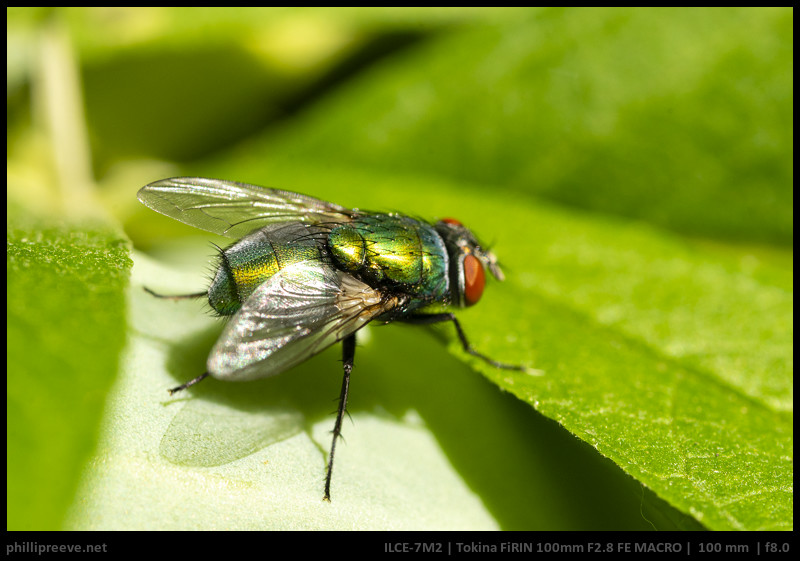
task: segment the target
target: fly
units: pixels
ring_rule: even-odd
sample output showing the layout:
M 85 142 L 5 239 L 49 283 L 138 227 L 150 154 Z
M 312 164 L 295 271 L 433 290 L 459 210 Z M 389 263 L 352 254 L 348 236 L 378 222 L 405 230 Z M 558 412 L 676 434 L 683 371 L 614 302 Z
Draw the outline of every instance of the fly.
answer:
M 455 315 L 447 309 L 472 306 L 479 301 L 484 289 L 486 268 L 498 281 L 505 279 L 494 255 L 481 247 L 472 232 L 455 219 L 444 219 L 432 224 L 397 213 L 376 213 L 347 208 L 297 193 L 222 180 L 184 177 L 160 180 L 140 189 L 137 199 L 151 209 L 189 225 L 238 240 L 220 252 L 216 273 L 207 292 L 169 298 L 206 298 L 217 314 L 230 318 L 208 356 L 206 373 L 170 390 L 170 394 L 188 388 L 210 375 L 220 380 L 245 381 L 280 374 L 341 340 L 343 347 L 343 378 L 325 480 L 324 499 L 329 501 L 334 456 L 346 407 L 355 352 L 357 331 L 370 322 L 425 324 L 452 322 L 464 350 L 497 368 L 525 371 L 526 367 L 499 363 L 473 349 Z

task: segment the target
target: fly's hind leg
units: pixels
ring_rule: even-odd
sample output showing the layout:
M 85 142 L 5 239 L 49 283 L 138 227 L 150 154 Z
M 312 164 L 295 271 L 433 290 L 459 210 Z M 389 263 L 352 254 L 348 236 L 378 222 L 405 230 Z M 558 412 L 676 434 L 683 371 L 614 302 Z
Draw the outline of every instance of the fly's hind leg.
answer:
M 198 299 L 207 296 L 207 292 L 196 293 L 183 295 L 163 295 L 155 292 L 147 287 L 142 287 L 146 292 L 158 298 L 175 300 L 190 299 Z M 210 375 L 208 372 L 204 372 L 203 374 L 181 385 L 168 390 L 169 394 L 172 395 L 177 392 L 188 388 L 198 383 Z
M 177 300 L 190 299 L 196 299 L 208 296 L 208 292 L 204 292 L 182 295 L 163 295 L 155 292 L 147 287 L 142 287 L 146 292 L 158 298 L 165 299 Z
M 168 390 L 169 394 L 172 395 L 177 392 L 188 388 L 198 383 L 204 379 L 209 376 L 209 372 L 205 372 L 197 377 L 179 386 L 172 388 Z

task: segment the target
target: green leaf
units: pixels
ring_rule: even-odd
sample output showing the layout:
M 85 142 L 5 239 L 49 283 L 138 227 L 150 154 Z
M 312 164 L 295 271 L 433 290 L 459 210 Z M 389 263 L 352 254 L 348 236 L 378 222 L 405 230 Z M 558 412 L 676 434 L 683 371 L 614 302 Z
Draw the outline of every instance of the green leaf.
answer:
M 760 281 L 736 264 L 710 260 L 708 255 L 690 250 L 679 241 L 640 226 L 593 220 L 579 220 L 544 209 L 501 208 L 485 201 L 490 216 L 506 214 L 506 224 L 536 224 L 533 246 L 518 242 L 526 237 L 525 228 L 503 228 L 503 239 L 510 239 L 509 268 L 515 273 L 500 302 L 509 308 L 504 324 L 533 348 L 534 366 L 546 372 L 540 379 L 483 370 L 500 386 L 535 405 L 544 415 L 554 418 L 673 505 L 714 529 L 790 529 L 792 524 L 793 386 L 792 375 L 793 353 L 792 292 L 787 287 Z M 742 252 L 742 261 L 758 259 L 758 255 Z
M 124 342 L 124 291 L 130 266 L 126 241 L 104 227 L 43 226 L 17 220 L 7 230 L 7 367 L 7 528 L 11 530 L 60 529 L 65 514 L 73 499 L 83 467 L 94 450 L 98 424 L 105 404 L 106 393 L 115 380 L 119 354 Z
M 598 503 L 622 502 L 609 527 L 634 527 L 636 522 L 674 528 L 672 507 L 715 529 L 785 529 L 791 527 L 792 480 L 791 367 L 791 295 L 787 287 L 755 278 L 788 278 L 792 272 L 771 269 L 748 251 L 739 263 L 712 257 L 649 227 L 567 212 L 547 205 L 511 204 L 460 185 L 417 177 L 385 177 L 306 164 L 303 181 L 309 184 L 350 178 L 354 192 L 377 183 L 398 194 L 397 207 L 437 215 L 458 199 L 459 218 L 497 239 L 496 250 L 507 270 L 508 282 L 490 285 L 482 303 L 459 316 L 475 348 L 497 359 L 542 370 L 539 376 L 496 370 L 465 355 L 446 326 L 441 328 L 454 354 L 597 449 L 648 488 L 645 514 L 640 503 L 646 497 L 612 474 L 614 495 Z M 106 453 L 89 480 L 74 527 L 173 527 L 175 502 L 202 503 L 206 515 L 200 528 L 331 528 L 360 512 L 361 528 L 431 528 L 417 509 L 449 521 L 431 527 L 490 528 L 492 516 L 506 528 L 550 527 L 529 506 L 533 499 L 521 489 L 532 488 L 545 517 L 571 493 L 550 488 L 557 471 L 587 465 L 583 450 L 562 456 L 560 439 L 531 431 L 529 415 L 516 429 L 504 409 L 517 407 L 492 397 L 486 386 L 463 390 L 470 373 L 453 374 L 434 344 L 405 334 L 413 329 L 375 327 L 359 349 L 350 405 L 354 421 L 336 458 L 334 515 L 314 507 L 319 498 L 338 378 L 337 351 L 326 353 L 282 377 L 243 385 L 208 382 L 182 397 L 170 400 L 162 391 L 203 371 L 205 356 L 220 328 L 198 324 L 198 303 L 155 300 L 134 288 L 131 305 L 138 342 L 129 351 L 128 373 L 113 402 L 105 437 Z M 135 275 L 134 283 L 159 281 L 162 293 L 194 292 L 203 284 L 197 277 L 176 283 L 167 273 L 144 269 Z M 477 412 L 491 436 L 453 422 L 463 415 Z M 124 495 L 137 504 L 138 517 L 124 517 L 111 497 Z M 604 527 L 589 513 L 587 526 L 567 515 L 561 527 Z M 465 468 L 461 458 L 494 457 L 491 466 Z M 235 486 L 236 508 L 230 511 L 230 492 L 206 492 L 222 486 Z M 491 517 L 463 486 L 465 480 L 477 491 Z M 551 445 L 532 456 L 536 443 L 554 439 Z M 271 175 L 279 182 L 291 171 L 275 169 Z M 192 525 L 181 515 L 179 528 Z

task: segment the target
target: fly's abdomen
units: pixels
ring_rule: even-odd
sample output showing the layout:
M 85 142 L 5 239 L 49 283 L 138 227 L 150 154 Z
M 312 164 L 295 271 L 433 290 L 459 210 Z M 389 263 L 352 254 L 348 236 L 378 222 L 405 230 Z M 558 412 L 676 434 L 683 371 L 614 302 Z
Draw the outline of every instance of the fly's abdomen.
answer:
M 323 258 L 324 240 L 320 241 L 316 228 L 297 222 L 264 227 L 249 234 L 236 243 L 222 251 L 219 266 L 209 290 L 209 303 L 214 310 L 221 315 L 233 315 L 255 289 L 283 268 L 296 263 L 309 260 L 318 260 Z
M 328 235 L 328 248 L 336 264 L 344 271 L 358 275 L 373 287 L 385 286 L 391 288 L 398 288 L 425 301 L 441 300 L 446 297 L 448 289 L 448 257 L 442 238 L 430 225 L 405 216 L 381 214 L 362 216 L 352 222 L 339 225 L 333 228 Z

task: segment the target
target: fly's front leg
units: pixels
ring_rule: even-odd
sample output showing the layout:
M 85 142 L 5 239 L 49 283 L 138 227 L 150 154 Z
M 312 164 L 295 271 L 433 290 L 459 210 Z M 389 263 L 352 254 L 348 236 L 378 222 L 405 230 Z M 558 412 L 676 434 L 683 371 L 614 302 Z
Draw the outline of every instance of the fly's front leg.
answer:
M 497 368 L 522 371 L 527 371 L 530 369 L 521 365 L 512 365 L 496 361 L 476 351 L 470 344 L 459 322 L 453 313 L 440 313 L 436 314 L 423 314 L 413 315 L 402 319 L 403 322 L 420 325 L 425 325 L 451 321 L 454 325 L 461 343 L 466 352 L 481 359 L 487 363 Z
M 343 341 L 343 378 L 336 421 L 332 432 L 333 436 L 327 469 L 325 485 L 325 490 L 323 499 L 330 502 L 330 489 L 336 443 L 341 436 L 341 426 L 346 407 L 349 388 L 350 374 L 353 367 L 356 343 L 355 334 L 346 337 Z

